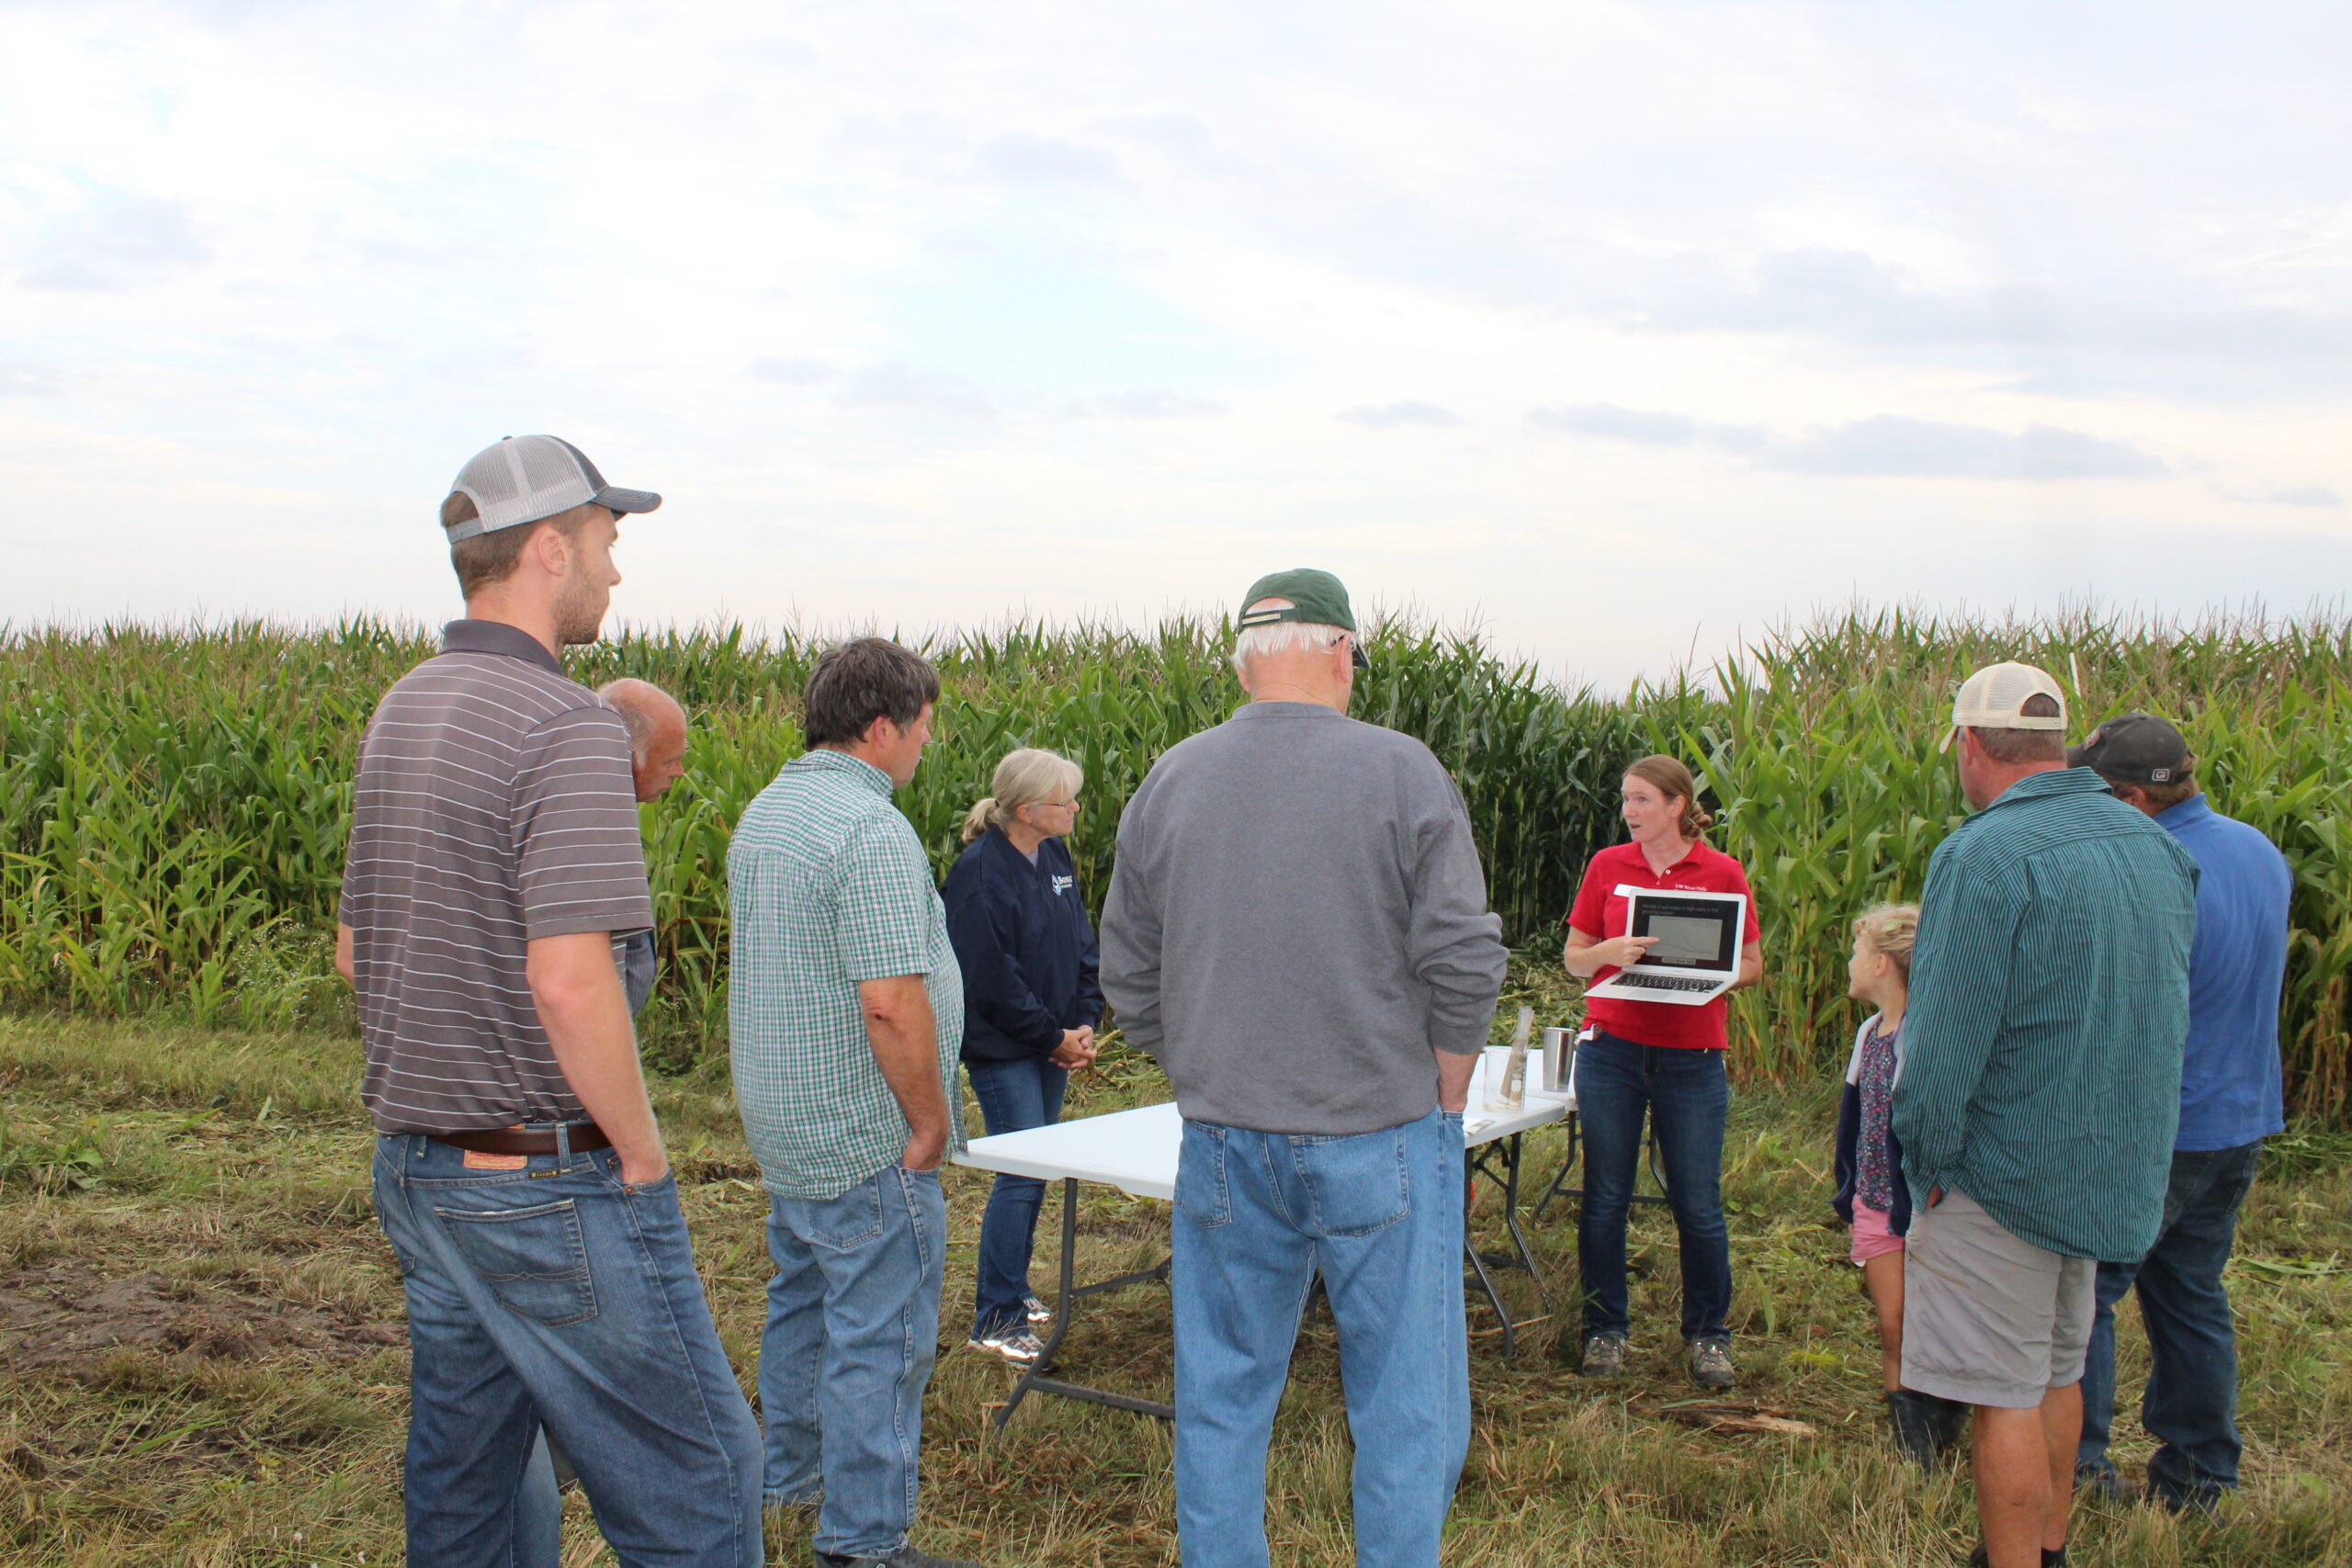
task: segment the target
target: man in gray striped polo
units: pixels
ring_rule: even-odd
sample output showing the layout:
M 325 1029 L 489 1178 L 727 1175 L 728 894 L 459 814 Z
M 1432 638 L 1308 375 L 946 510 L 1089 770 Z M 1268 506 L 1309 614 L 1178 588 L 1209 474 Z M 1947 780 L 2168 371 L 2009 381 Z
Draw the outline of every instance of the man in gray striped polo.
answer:
M 503 439 L 465 465 L 440 514 L 469 613 L 447 627 L 442 652 L 404 675 L 379 702 L 361 745 L 338 933 L 338 966 L 356 987 L 367 1062 L 361 1094 L 379 1134 L 372 1173 L 377 1210 L 403 1276 L 410 1331 L 412 1416 L 403 1472 L 409 1562 L 419 1568 L 553 1568 L 556 1537 L 552 1481 L 534 1451 L 543 1425 L 575 1468 L 607 1540 L 625 1562 L 752 1568 L 762 1561 L 758 1433 L 716 1336 L 640 1071 L 615 950 L 619 937 L 651 925 L 626 729 L 620 715 L 561 672 L 560 649 L 596 640 L 610 594 L 618 516 L 654 509 L 658 495 L 608 486 L 584 455 L 554 436 Z
M 2064 696 L 2045 671 L 2018 662 L 1980 670 L 1961 687 L 1946 746 L 1956 740 L 1962 789 L 1975 813 L 1936 849 L 1925 882 L 1893 1118 L 1915 1207 L 1905 1256 L 1904 1386 L 1976 1406 L 1973 1448 L 1983 1544 L 1973 1561 L 1998 1568 L 2064 1562 L 2097 1263 L 2137 1260 L 2154 1242 L 2162 1219 L 2181 1084 L 2197 872 L 2193 859 L 2147 817 L 2114 797 L 2097 773 L 2064 763 Z

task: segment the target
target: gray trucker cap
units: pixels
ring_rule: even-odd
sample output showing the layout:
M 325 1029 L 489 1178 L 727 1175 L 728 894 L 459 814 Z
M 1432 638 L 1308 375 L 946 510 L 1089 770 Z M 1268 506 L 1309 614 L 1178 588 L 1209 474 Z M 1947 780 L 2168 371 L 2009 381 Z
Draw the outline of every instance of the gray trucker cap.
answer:
M 662 505 L 659 493 L 609 486 L 591 460 L 571 444 L 548 434 L 507 437 L 472 457 L 459 471 L 450 493 L 469 496 L 479 515 L 446 528 L 450 543 L 553 516 L 592 502 L 617 513 L 647 513 Z

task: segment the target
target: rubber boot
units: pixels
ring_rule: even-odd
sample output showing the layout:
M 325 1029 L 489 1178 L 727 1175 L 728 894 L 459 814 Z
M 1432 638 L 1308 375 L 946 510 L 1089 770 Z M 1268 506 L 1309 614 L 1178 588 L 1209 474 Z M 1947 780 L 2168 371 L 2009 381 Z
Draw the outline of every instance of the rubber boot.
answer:
M 1904 1457 L 1925 1470 L 1935 1468 L 1941 1450 L 1937 1439 L 1933 1397 L 1906 1388 L 1885 1392 L 1884 1398 L 1894 1445 Z
M 1966 1403 L 1922 1393 L 1917 1396 L 1928 1405 L 1934 1446 L 1939 1455 L 1951 1453 L 1961 1447 L 1969 1431 L 1973 1407 Z

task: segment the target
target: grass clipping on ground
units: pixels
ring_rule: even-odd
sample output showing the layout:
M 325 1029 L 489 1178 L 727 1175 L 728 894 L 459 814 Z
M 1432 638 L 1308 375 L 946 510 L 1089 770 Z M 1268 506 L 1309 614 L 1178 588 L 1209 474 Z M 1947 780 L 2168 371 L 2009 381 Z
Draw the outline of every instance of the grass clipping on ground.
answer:
M 0 1557 L 11 1563 L 341 1564 L 399 1560 L 406 1358 L 399 1285 L 367 1200 L 368 1130 L 354 1100 L 359 1051 L 350 1040 L 0 1019 Z M 1702 1398 L 1679 1374 L 1673 1227 L 1661 1209 L 1634 1214 L 1635 1375 L 1615 1387 L 1584 1385 L 1560 1362 L 1572 1337 L 1557 1314 L 1525 1330 L 1510 1360 L 1473 1296 L 1475 1434 L 1449 1535 L 1448 1564 L 1948 1564 L 1975 1539 L 1965 1473 L 1922 1479 L 1897 1464 L 1882 1433 L 1875 1342 L 1840 1234 L 1825 1228 L 1830 1127 L 1827 1094 L 1737 1097 L 1726 1154 L 1741 1388 Z M 2340 1353 L 2352 1304 L 2352 1177 L 2341 1139 L 2292 1134 L 2276 1142 L 2245 1213 L 2232 1280 L 2240 1327 L 2246 1489 L 2217 1522 L 2086 1502 L 2075 1532 L 2084 1560 L 2159 1565 L 2352 1562 L 2352 1382 Z M 951 1239 L 941 1359 L 927 1403 L 920 1545 L 1008 1568 L 1175 1564 L 1169 1430 L 1148 1417 L 1046 1397 L 1030 1401 L 1001 1434 L 989 1422 L 1011 1385 L 1006 1370 L 961 1349 L 985 1175 L 949 1171 Z M 721 1078 L 656 1085 L 704 1277 L 732 1361 L 750 1390 L 763 1314 L 764 1204 Z M 1350 1561 L 1348 1438 L 1328 1316 L 1304 1328 L 1274 1441 L 1267 1500 L 1276 1564 L 1319 1568 Z M 1097 1385 L 1164 1398 L 1170 1374 L 1167 1295 L 1144 1287 L 1093 1303 L 1063 1349 L 1071 1374 Z M 1081 1207 L 1081 1277 L 1149 1266 L 1166 1250 L 1167 1206 L 1088 1188 Z M 1115 1052 L 1072 1089 L 1071 1115 L 1162 1098 L 1150 1065 Z M 2132 1307 L 2122 1309 L 2118 1454 L 2134 1470 L 2150 1447 L 2135 1419 L 2144 1346 Z M 1574 1286 L 1573 1208 L 1558 1202 L 1529 1224 L 1556 1313 Z M 611 1562 L 577 1496 L 568 1504 L 567 1567 Z M 1047 1204 L 1035 1280 L 1049 1291 L 1061 1208 Z M 1564 1145 L 1552 1129 L 1527 1140 L 1530 1172 L 1548 1178 Z M 808 1561 L 804 1526 L 772 1532 L 771 1562 Z M 1499 1239 L 1500 1192 L 1481 1182 L 1472 1224 Z M 1504 1276 L 1517 1313 L 1542 1310 L 1531 1280 Z

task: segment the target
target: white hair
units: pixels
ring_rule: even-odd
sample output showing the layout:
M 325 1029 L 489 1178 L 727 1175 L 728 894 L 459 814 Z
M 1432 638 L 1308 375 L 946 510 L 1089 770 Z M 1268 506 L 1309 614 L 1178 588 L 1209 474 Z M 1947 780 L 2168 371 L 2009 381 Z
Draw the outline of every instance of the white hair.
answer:
M 1341 637 L 1351 635 L 1344 628 L 1326 624 L 1297 622 L 1278 622 L 1244 628 L 1237 637 L 1231 658 L 1237 672 L 1242 671 L 1248 661 L 1261 656 L 1283 654 L 1295 651 L 1322 652 L 1331 649 Z
M 619 713 L 628 733 L 632 758 L 641 761 L 645 759 L 652 744 L 661 709 L 657 704 L 666 702 L 677 708 L 683 721 L 684 710 L 667 692 L 640 680 L 624 677 L 597 687 L 596 694 Z

